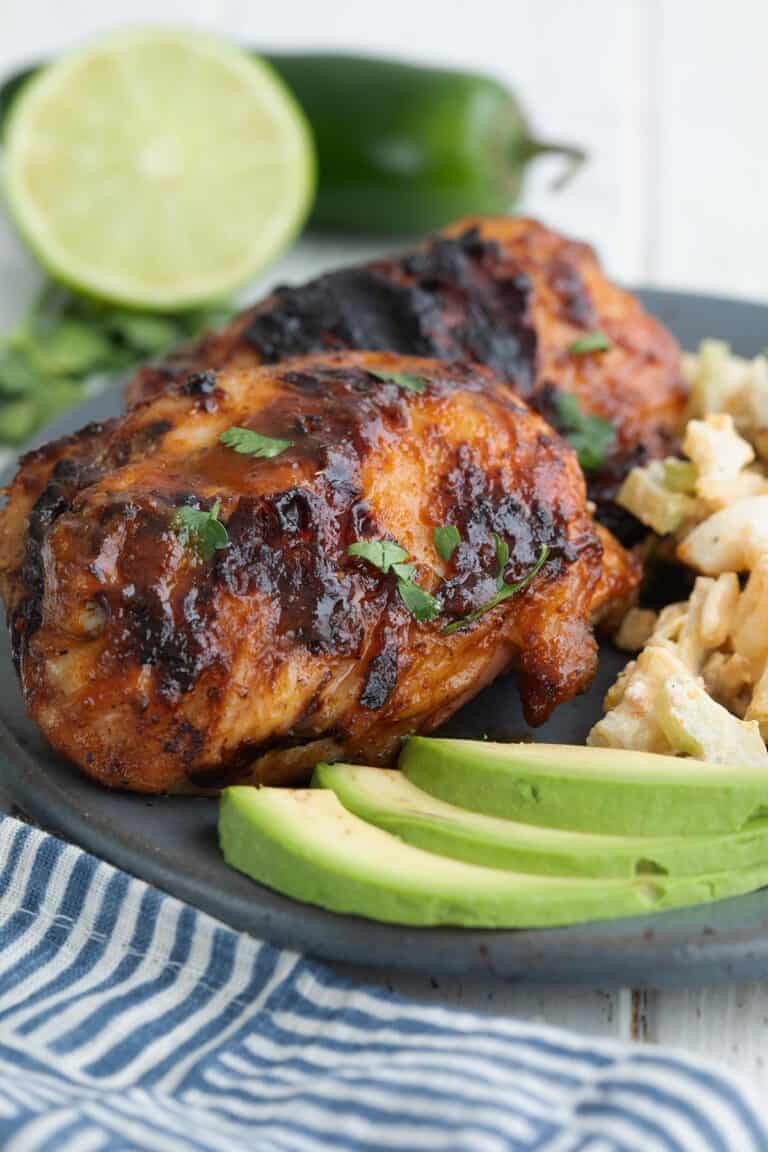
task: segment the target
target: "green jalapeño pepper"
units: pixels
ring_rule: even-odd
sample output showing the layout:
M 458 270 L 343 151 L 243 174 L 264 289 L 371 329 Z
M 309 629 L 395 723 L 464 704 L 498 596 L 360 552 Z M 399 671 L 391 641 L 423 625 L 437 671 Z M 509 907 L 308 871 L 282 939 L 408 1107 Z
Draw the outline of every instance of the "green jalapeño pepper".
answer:
M 517 206 L 527 163 L 545 153 L 562 154 L 567 160 L 565 179 L 585 160 L 579 148 L 534 138 L 518 101 L 498 80 L 482 75 L 423 67 L 381 59 L 335 55 L 270 55 L 268 59 L 297 97 L 314 130 L 319 161 L 319 187 L 311 223 L 318 228 L 359 233 L 406 234 L 439 228 L 466 214 L 502 214 Z
M 559 184 L 563 184 L 586 158 L 578 147 L 536 139 L 515 96 L 497 80 L 483 75 L 418 66 L 377 58 L 316 54 L 270 54 L 265 57 L 297 97 L 315 134 L 319 165 L 318 193 L 310 223 L 317 229 L 356 233 L 404 235 L 439 228 L 466 214 L 501 214 L 516 208 L 527 164 L 542 154 L 561 154 L 567 162 Z M 0 126 L 16 94 L 35 69 L 27 69 L 10 78 L 0 89 Z

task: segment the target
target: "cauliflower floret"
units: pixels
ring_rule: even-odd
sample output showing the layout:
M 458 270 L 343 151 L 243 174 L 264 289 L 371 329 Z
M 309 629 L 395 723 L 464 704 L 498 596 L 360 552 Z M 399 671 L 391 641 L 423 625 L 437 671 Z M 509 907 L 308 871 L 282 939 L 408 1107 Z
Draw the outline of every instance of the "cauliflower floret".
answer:
M 659 614 L 658 620 L 650 639 L 649 643 L 660 643 L 667 642 L 676 643 L 686 619 L 688 608 L 688 602 L 677 602 L 665 606 Z
M 710 582 L 701 610 L 699 625 L 702 644 L 708 649 L 718 648 L 726 642 L 734 626 L 740 595 L 739 577 L 733 572 L 722 573 L 716 580 Z
M 713 413 L 729 413 L 733 418 L 738 432 L 752 444 L 763 459 L 768 458 L 768 361 L 763 354 L 749 360 L 732 355 L 727 344 L 717 341 L 706 341 L 701 344 L 698 356 L 687 354 L 683 357 L 683 372 L 691 387 L 688 416 L 701 418 Z
M 739 599 L 734 622 L 730 635 L 730 641 L 734 651 L 749 661 L 753 683 L 759 679 L 768 660 L 768 555 L 763 555 L 751 573 L 746 586 Z
M 733 370 L 733 361 L 728 344 L 721 341 L 707 340 L 700 343 L 698 356 L 684 356 L 683 369 L 691 387 L 691 394 L 689 404 L 689 415 L 693 417 L 703 417 L 713 412 L 721 412 L 726 408 L 731 397 L 738 387 L 738 379 Z
M 697 500 L 683 492 L 669 490 L 665 482 L 665 469 L 663 461 L 654 461 L 646 467 L 632 469 L 623 482 L 616 499 L 618 503 L 629 511 L 644 524 L 660 535 L 676 532 L 685 522 L 695 516 L 698 508 Z
M 766 490 L 766 482 L 760 474 L 742 471 L 754 458 L 754 448 L 736 432 L 732 417 L 726 413 L 708 415 L 705 420 L 692 420 L 688 423 L 683 442 L 683 450 L 696 467 L 697 475 L 695 490 L 698 497 L 714 510 L 723 507 L 735 500 L 755 495 Z
M 690 675 L 678 655 L 669 647 L 652 644 L 644 649 L 635 661 L 629 664 L 605 698 L 606 715 L 592 727 L 586 742 L 592 746 L 622 748 L 663 753 L 670 753 L 672 748 L 658 720 L 656 702 L 663 683 L 670 677 L 676 675 Z
M 762 554 L 768 552 L 768 494 L 738 501 L 715 513 L 694 528 L 677 548 L 678 559 L 705 574 L 718 575 L 724 572 L 738 572 L 752 569 L 758 562 Z
M 763 740 L 768 740 L 768 663 L 756 685 L 746 712 L 745 719 L 758 722 Z
M 702 670 L 702 675 L 706 689 L 713 698 L 735 715 L 741 718 L 745 718 L 752 696 L 752 676 L 749 661 L 737 653 L 729 653 L 714 651 L 708 658 Z
M 687 603 L 687 609 L 677 636 L 676 651 L 688 669 L 698 675 L 707 650 L 702 635 L 702 620 L 708 600 L 714 589 L 716 583 L 713 579 L 698 577 Z
M 768 752 L 757 722 L 739 720 L 711 698 L 697 679 L 688 674 L 666 678 L 658 693 L 656 712 L 658 722 L 670 745 L 676 753 L 695 757 L 712 763 L 760 768 L 768 768 Z
M 614 643 L 620 650 L 630 652 L 639 652 L 649 640 L 658 622 L 658 614 L 654 611 L 633 607 L 626 614 L 613 638 Z

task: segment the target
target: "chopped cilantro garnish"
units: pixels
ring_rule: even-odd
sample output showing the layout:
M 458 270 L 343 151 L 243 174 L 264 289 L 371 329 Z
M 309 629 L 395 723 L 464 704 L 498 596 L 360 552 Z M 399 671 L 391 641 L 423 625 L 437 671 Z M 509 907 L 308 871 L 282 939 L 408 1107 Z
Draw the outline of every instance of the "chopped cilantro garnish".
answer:
M 569 441 L 577 453 L 580 465 L 586 471 L 595 471 L 603 466 L 606 452 L 615 440 L 615 429 L 611 422 L 597 416 L 583 413 L 577 397 L 569 393 L 559 392 L 556 398 L 556 415 L 555 426 Z
M 436 550 L 443 561 L 447 563 L 449 562 L 455 550 L 461 542 L 461 538 L 457 528 L 453 525 L 436 526 L 433 530 L 433 542 Z
M 419 622 L 427 622 L 432 620 L 440 613 L 440 605 L 439 600 L 415 583 L 400 578 L 397 585 L 400 596 L 409 613 Z
M 394 383 L 405 390 L 420 394 L 424 392 L 425 388 L 425 383 L 424 379 L 416 375 L 402 372 L 370 369 L 367 369 L 368 373 L 381 381 Z
M 442 630 L 445 635 L 451 634 L 472 623 L 496 606 L 520 591 L 534 578 L 548 558 L 549 550 L 548 545 L 543 545 L 538 558 L 532 569 L 520 580 L 512 584 L 504 583 L 504 570 L 509 557 L 509 549 L 507 544 L 494 532 L 494 540 L 498 567 L 497 582 L 498 593 L 486 603 L 467 616 L 455 621 L 448 625 Z
M 358 541 L 348 546 L 348 555 L 361 558 L 366 560 L 386 575 L 395 564 L 401 564 L 408 560 L 408 552 L 395 542 L 387 540 L 367 540 L 365 541 Z
M 185 546 L 192 546 L 206 562 L 210 560 L 215 551 L 226 548 L 229 542 L 226 526 L 218 520 L 221 505 L 218 499 L 210 510 L 203 510 L 189 506 L 181 506 L 176 512 L 170 525 Z
M 596 330 L 574 340 L 568 347 L 568 353 L 572 355 L 582 355 L 594 352 L 601 352 L 610 350 L 612 346 L 612 342 L 602 331 Z
M 259 458 L 274 458 L 293 445 L 291 440 L 273 438 L 244 427 L 232 426 L 220 435 L 219 439 L 222 444 L 240 454 L 249 455 Z
M 408 562 L 408 552 L 395 542 L 385 540 L 356 541 L 346 549 L 349 555 L 365 559 L 384 574 L 393 572 L 397 578 L 397 588 L 404 605 L 412 616 L 419 622 L 426 622 L 432 620 L 439 614 L 440 606 L 438 600 L 414 582 L 416 568 L 413 564 Z

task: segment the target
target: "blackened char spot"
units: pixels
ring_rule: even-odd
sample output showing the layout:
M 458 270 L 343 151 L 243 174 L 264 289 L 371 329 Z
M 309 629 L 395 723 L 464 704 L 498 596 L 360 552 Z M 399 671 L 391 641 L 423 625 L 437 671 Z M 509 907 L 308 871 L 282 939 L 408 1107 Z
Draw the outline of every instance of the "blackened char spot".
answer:
M 164 741 L 163 751 L 177 757 L 184 763 L 193 764 L 201 755 L 205 747 L 205 733 L 186 720 L 178 724 L 169 738 Z
M 528 277 L 522 269 L 504 263 L 503 253 L 496 243 L 482 240 L 477 229 L 471 229 L 457 237 L 450 239 L 440 238 L 402 262 L 407 275 L 416 277 L 421 288 L 435 296 L 454 345 L 451 351 L 434 348 L 430 354 L 445 358 L 463 358 L 480 362 L 511 382 L 519 395 L 529 397 L 535 385 L 537 336 L 529 311 L 532 287 Z
M 24 558 L 20 574 L 20 580 L 27 593 L 9 618 L 13 660 L 17 669 L 30 640 L 41 624 L 44 589 L 43 546 L 48 533 L 56 520 L 70 509 L 77 493 L 98 478 L 100 472 L 94 464 L 63 456 L 53 467 L 46 486 L 34 505 L 28 519 Z M 102 427 L 94 425 L 83 430 L 82 437 L 100 432 Z
M 385 626 L 382 630 L 382 639 L 380 648 L 369 664 L 366 679 L 359 698 L 360 705 L 366 709 L 375 710 L 382 708 L 397 683 L 398 661 L 398 645 L 396 631 Z
M 352 348 L 429 355 L 432 349 L 429 331 L 440 321 L 435 300 L 421 290 L 389 282 L 386 278 L 367 269 L 351 269 L 328 274 L 302 287 L 285 287 L 278 289 L 268 309 L 255 315 L 246 332 L 246 337 L 267 363 L 275 363 L 286 358 L 334 348 Z
M 364 631 L 364 596 L 359 573 L 353 569 L 345 571 L 339 563 L 339 528 L 334 507 L 330 500 L 306 489 L 297 488 L 275 496 L 242 498 L 228 524 L 229 546 L 218 564 L 217 576 L 233 595 L 246 596 L 258 591 L 279 607 L 278 630 L 305 646 L 312 652 L 353 656 L 358 652 Z
M 148 453 L 172 429 L 173 425 L 168 419 L 160 419 L 141 426 L 126 439 L 118 438 L 115 442 L 110 453 L 110 463 L 117 467 L 121 467 L 133 460 Z
M 454 466 L 444 479 L 443 486 L 446 509 L 451 509 L 451 520 L 459 529 L 461 542 L 453 554 L 450 574 L 442 589 L 442 599 L 447 613 L 456 616 L 466 615 L 491 599 L 497 591 L 498 566 L 493 536 L 494 532 L 509 545 L 510 555 L 503 576 L 508 583 L 523 579 L 535 564 L 544 545 L 548 549 L 550 565 L 574 561 L 575 551 L 567 536 L 567 525 L 557 507 L 541 504 L 536 495 L 537 484 L 535 476 L 521 478 L 520 485 L 513 491 L 508 491 L 501 474 L 490 471 L 477 462 L 471 447 L 462 444 L 457 451 Z
M 217 376 L 215 372 L 208 370 L 204 371 L 192 373 L 186 380 L 183 385 L 182 390 L 186 395 L 198 397 L 209 396 L 215 391 L 217 382 Z
M 584 328 L 593 328 L 597 322 L 597 315 L 591 298 L 577 266 L 565 259 L 556 259 L 550 271 L 549 280 L 550 287 L 560 300 L 561 315 L 566 321 Z
M 498 245 L 482 241 L 474 228 L 453 239 L 439 238 L 420 251 L 400 261 L 383 261 L 367 268 L 343 270 L 320 277 L 304 286 L 279 288 L 267 305 L 254 311 L 245 336 L 267 363 L 329 349 L 379 350 L 451 360 L 480 361 L 511 382 L 522 396 L 530 396 L 535 383 L 537 335 L 528 311 L 532 284 L 521 269 L 504 265 Z

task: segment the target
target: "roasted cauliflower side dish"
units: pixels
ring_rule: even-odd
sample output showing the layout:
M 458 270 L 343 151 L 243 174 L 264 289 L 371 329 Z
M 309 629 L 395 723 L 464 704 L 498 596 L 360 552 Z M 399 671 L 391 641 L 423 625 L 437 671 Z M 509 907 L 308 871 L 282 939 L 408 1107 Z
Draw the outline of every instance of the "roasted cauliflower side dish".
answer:
M 768 768 L 768 415 L 768 361 L 763 354 L 750 361 L 732 355 L 726 344 L 707 340 L 696 355 L 687 355 L 683 362 L 690 389 L 690 401 L 680 440 L 680 454 L 633 469 L 624 480 L 617 501 L 657 535 L 656 549 L 698 573 L 688 600 L 666 606 L 659 612 L 634 606 L 624 617 L 614 638 L 620 648 L 640 654 L 625 668 L 605 698 L 605 716 L 591 729 L 589 744 L 694 756 L 718 763 L 745 763 Z

